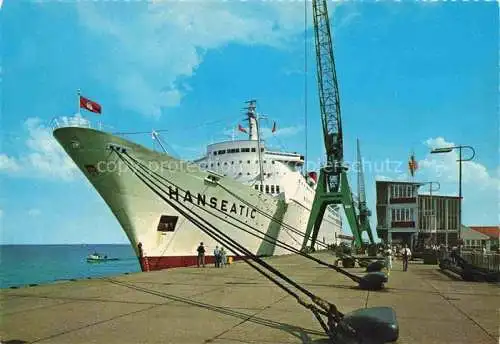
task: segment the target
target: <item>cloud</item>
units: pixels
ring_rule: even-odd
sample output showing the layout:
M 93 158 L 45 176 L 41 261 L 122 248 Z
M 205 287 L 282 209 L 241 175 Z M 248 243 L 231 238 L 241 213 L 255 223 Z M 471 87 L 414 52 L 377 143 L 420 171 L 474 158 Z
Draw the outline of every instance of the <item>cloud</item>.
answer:
M 100 52 L 96 51 L 89 59 L 95 58 L 93 74 L 96 79 L 110 87 L 117 93 L 122 106 L 147 116 L 157 117 L 161 115 L 162 109 L 178 105 L 183 97 L 189 89 L 186 79 L 194 75 L 208 50 L 221 48 L 233 43 L 248 45 L 260 45 L 283 49 L 296 39 L 300 39 L 304 29 L 303 2 L 235 2 L 218 1 L 178 2 L 163 1 L 151 3 L 121 3 L 119 8 L 116 3 L 98 2 L 79 2 L 78 9 L 80 22 L 92 35 L 93 46 L 110 47 Z M 112 16 L 108 13 L 119 13 Z
M 13 172 L 19 171 L 21 167 L 15 159 L 10 157 L 5 154 L 0 154 L 0 171 Z
M 419 164 L 422 169 L 426 169 L 430 174 L 438 178 L 442 178 L 443 181 L 451 183 L 458 183 L 458 165 L 459 155 L 458 150 L 453 150 L 452 152 L 440 154 L 429 154 L 425 159 L 421 160 Z M 475 161 L 462 161 L 462 183 L 474 183 L 479 189 L 492 188 L 494 189 L 499 187 L 499 183 L 498 174 L 496 177 L 490 174 L 485 166 Z M 452 147 L 457 144 L 447 141 L 441 137 L 427 139 L 424 143 L 431 149 L 442 147 Z M 468 149 L 462 149 L 462 159 L 466 159 L 470 157 L 472 152 Z
M 39 209 L 33 208 L 29 210 L 28 211 L 28 215 L 32 217 L 38 216 L 42 213 L 41 212 Z
M 496 224 L 499 220 L 500 198 L 500 168 L 493 172 L 488 170 L 484 165 L 476 161 L 463 161 L 462 166 L 463 223 L 466 224 L 470 223 L 479 224 Z M 458 152 L 454 150 L 452 152 L 441 154 L 428 154 L 418 162 L 419 168 L 415 180 L 424 182 L 433 181 L 440 183 L 440 190 L 437 192 L 442 195 L 458 195 Z M 429 138 L 421 143 L 426 146 L 426 151 L 434 148 L 455 146 L 455 143 L 448 141 L 442 137 Z M 408 174 L 398 174 L 394 173 L 387 176 L 392 180 L 409 180 Z M 469 150 L 462 150 L 463 158 L 470 157 Z M 426 185 L 421 188 L 422 193 L 428 192 L 430 186 Z
M 28 137 L 25 143 L 28 152 L 18 157 L 10 157 L 5 154 L 0 155 L 0 172 L 5 172 L 9 174 L 24 177 L 46 178 L 58 180 L 72 180 L 76 175 L 77 167 L 53 137 L 51 133 L 51 129 L 44 126 L 39 118 L 28 118 L 24 123 L 24 128 L 28 133 Z
M 428 147 L 432 149 L 444 147 L 450 147 L 454 146 L 454 143 L 446 141 L 443 137 L 439 137 L 435 138 L 430 138 L 423 142 L 428 146 Z

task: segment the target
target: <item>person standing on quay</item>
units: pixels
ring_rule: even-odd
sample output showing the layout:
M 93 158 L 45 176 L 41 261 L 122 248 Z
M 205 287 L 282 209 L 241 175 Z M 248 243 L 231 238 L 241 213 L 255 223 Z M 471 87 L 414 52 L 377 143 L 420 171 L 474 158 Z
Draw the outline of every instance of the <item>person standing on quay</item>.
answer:
M 387 245 L 385 252 L 384 251 L 385 257 L 385 264 L 387 271 L 388 276 L 389 274 L 392 269 L 392 257 L 393 253 L 390 245 Z
M 405 245 L 402 252 L 403 262 L 403 271 L 407 271 L 408 267 L 408 262 L 411 256 L 411 252 L 406 243 Z
M 220 267 L 220 251 L 217 245 L 214 250 L 215 266 L 216 268 Z
M 227 261 L 226 251 L 225 251 L 224 247 L 221 247 L 219 254 L 220 254 L 220 267 L 222 268 L 226 265 Z
M 205 266 L 205 249 L 203 245 L 203 242 L 201 242 L 197 249 L 198 254 L 197 259 L 197 267 L 199 268 L 201 264 L 204 268 Z

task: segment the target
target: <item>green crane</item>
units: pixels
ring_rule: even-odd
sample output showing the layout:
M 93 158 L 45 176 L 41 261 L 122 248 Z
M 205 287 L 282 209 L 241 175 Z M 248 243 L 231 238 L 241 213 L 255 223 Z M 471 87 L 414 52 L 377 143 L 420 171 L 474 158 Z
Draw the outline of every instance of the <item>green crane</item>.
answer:
M 369 226 L 362 227 L 356 214 L 355 205 L 346 172 L 348 168 L 344 165 L 343 154 L 343 137 L 341 117 L 340 99 L 335 66 L 331 31 L 326 0 L 312 0 L 315 40 L 318 88 L 325 149 L 326 149 L 327 164 L 320 171 L 315 195 L 303 243 L 302 249 L 306 250 L 310 238 L 310 245 L 313 250 L 326 208 L 334 204 L 342 204 L 357 247 L 362 247 L 362 230 L 369 230 Z M 371 229 L 368 234 L 373 244 Z

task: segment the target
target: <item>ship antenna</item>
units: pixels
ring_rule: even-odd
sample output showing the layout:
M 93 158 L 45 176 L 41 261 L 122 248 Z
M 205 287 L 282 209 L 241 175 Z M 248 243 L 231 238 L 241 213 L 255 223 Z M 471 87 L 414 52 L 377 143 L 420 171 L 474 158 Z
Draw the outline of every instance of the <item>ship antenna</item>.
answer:
M 248 109 L 247 113 L 249 122 L 249 126 L 250 138 L 251 140 L 252 127 L 251 125 L 252 121 L 252 117 L 255 121 L 256 128 L 257 134 L 257 145 L 259 165 L 260 178 L 261 190 L 264 190 L 264 174 L 262 160 L 262 153 L 261 142 L 260 127 L 259 123 L 261 118 L 264 118 L 264 116 L 260 116 L 256 109 L 256 100 L 251 100 L 246 102 L 250 105 L 248 105 Z
M 257 121 L 256 112 L 256 104 L 257 100 L 253 99 L 245 102 L 249 105 L 245 108 L 247 112 L 248 125 L 249 129 L 249 140 L 252 140 L 252 137 L 254 133 L 254 126 L 252 120 L 253 118 L 256 122 Z M 257 140 L 259 140 L 259 134 L 257 130 Z

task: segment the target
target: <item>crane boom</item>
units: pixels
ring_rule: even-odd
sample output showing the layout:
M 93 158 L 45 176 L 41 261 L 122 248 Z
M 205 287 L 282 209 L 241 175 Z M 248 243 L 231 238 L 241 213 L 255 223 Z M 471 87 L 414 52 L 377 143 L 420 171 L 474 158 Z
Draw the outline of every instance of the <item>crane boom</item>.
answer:
M 321 168 L 315 196 L 307 226 L 302 248 L 306 250 L 311 236 L 310 246 L 313 250 L 326 208 L 331 204 L 342 204 L 357 247 L 362 247 L 362 233 L 363 229 L 358 221 L 362 218 L 356 215 L 356 207 L 348 181 L 343 159 L 343 136 L 341 120 L 340 98 L 336 72 L 330 22 L 328 14 L 327 0 L 312 0 L 315 41 L 317 70 L 317 79 L 321 117 L 327 162 L 326 166 Z M 369 236 L 371 243 L 374 242 L 370 229 Z
M 335 64 L 332 39 L 327 4 L 326 0 L 321 1 L 312 1 L 313 5 L 313 14 L 315 38 L 317 69 L 317 79 L 319 94 L 321 116 L 326 153 L 328 166 L 333 170 L 328 176 L 328 186 L 330 191 L 338 191 L 340 186 L 340 173 L 343 161 L 343 142 L 341 120 L 340 99 Z

